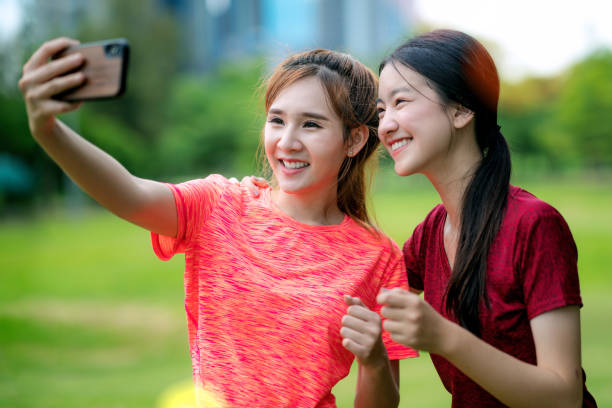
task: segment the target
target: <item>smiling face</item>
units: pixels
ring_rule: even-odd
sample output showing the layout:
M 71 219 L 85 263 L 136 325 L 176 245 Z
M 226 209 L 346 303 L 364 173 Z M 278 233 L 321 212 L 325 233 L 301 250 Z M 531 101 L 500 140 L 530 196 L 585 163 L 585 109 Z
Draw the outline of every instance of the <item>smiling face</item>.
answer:
M 379 96 L 377 105 L 379 114 L 379 138 L 394 160 L 396 173 L 401 176 L 406 176 L 418 173 L 427 174 L 433 172 L 442 167 L 450 152 L 452 140 L 452 125 L 447 111 L 443 104 L 439 95 L 427 84 L 426 78 L 415 71 L 399 63 L 388 63 L 380 73 L 379 84 Z
M 299 80 L 283 89 L 272 103 L 268 111 L 264 131 L 264 145 L 267 158 L 278 184 L 280 191 L 290 194 L 320 195 L 320 199 L 335 202 L 339 169 L 347 154 L 343 137 L 343 122 L 329 105 L 325 91 L 318 78 L 311 76 Z

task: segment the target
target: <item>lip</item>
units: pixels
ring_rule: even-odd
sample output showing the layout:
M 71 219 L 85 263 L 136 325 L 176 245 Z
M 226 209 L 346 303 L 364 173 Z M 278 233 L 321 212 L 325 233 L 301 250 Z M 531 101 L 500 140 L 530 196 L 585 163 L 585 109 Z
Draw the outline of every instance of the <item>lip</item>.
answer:
M 389 153 L 392 157 L 394 157 L 398 155 L 408 147 L 410 146 L 414 138 L 410 137 L 402 137 L 400 138 L 396 138 L 386 143 L 387 149 Z M 403 140 L 408 140 L 408 143 L 407 143 L 400 147 L 395 150 L 392 150 L 392 145 Z
M 300 173 L 304 171 L 308 168 L 310 167 L 310 163 L 304 160 L 290 159 L 278 158 L 277 160 L 279 165 L 278 166 L 283 174 L 290 175 L 294 175 Z M 282 163 L 285 162 L 299 162 L 306 163 L 309 165 L 299 168 L 292 169 L 287 167 Z

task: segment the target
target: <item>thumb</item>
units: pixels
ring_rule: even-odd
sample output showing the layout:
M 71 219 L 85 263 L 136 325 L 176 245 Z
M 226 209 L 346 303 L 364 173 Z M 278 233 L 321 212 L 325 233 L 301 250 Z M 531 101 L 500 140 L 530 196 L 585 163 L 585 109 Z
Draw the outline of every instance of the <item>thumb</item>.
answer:
M 355 305 L 362 306 L 367 308 L 367 307 L 362 301 L 359 297 L 355 297 L 347 295 L 344 295 L 344 299 L 345 303 L 349 306 Z

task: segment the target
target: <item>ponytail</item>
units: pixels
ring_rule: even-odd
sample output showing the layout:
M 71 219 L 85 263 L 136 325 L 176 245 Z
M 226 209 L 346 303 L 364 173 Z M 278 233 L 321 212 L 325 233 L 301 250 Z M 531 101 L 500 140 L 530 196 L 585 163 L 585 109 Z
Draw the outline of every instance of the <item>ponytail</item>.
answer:
M 446 293 L 446 312 L 456 317 L 460 325 L 480 337 L 480 314 L 481 300 L 488 309 L 490 305 L 486 289 L 487 261 L 491 245 L 498 232 L 502 222 L 508 196 L 511 167 L 510 152 L 504 137 L 496 125 L 496 129 L 490 130 L 490 144 L 484 148 L 484 156 L 464 194 L 461 216 L 461 227 L 457 251 Z

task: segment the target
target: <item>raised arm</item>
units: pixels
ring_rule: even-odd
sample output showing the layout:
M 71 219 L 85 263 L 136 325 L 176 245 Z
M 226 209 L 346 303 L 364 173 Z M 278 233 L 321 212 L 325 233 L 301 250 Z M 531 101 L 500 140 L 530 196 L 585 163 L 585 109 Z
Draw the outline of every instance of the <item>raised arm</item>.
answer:
M 170 236 L 175 236 L 177 231 L 177 215 L 173 196 L 169 188 L 161 183 L 136 177 L 131 174 L 115 159 L 82 137 L 56 118 L 56 115 L 77 110 L 81 103 L 70 103 L 52 99 L 53 95 L 81 84 L 86 79 L 81 72 L 62 75 L 80 66 L 84 60 L 78 54 L 49 62 L 50 57 L 67 47 L 79 43 L 67 38 L 59 38 L 45 43 L 37 50 L 23 67 L 23 75 L 19 82 L 19 87 L 24 95 L 31 133 L 34 138 L 48 154 L 77 185 L 103 206 L 120 217 L 151 231 Z

